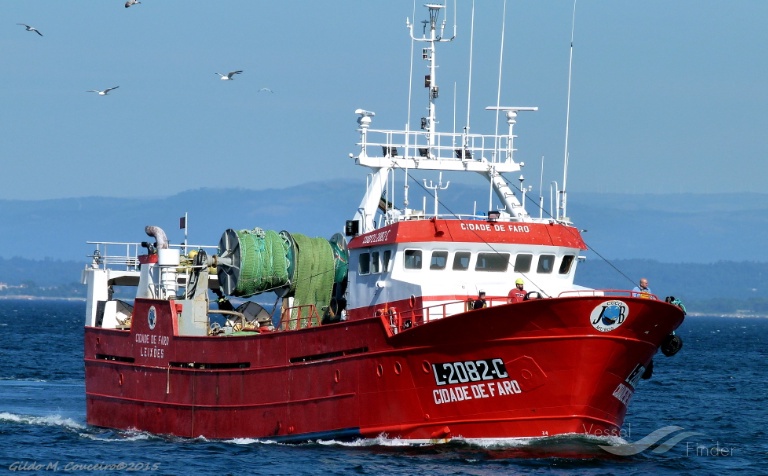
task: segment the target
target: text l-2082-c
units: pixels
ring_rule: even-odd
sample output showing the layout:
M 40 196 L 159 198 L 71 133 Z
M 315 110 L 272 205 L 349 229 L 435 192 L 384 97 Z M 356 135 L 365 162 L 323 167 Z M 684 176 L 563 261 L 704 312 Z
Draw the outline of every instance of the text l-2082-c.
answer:
M 437 386 L 502 379 L 509 377 L 502 359 L 497 358 L 469 361 L 465 361 L 438 363 L 433 363 L 432 367 Z

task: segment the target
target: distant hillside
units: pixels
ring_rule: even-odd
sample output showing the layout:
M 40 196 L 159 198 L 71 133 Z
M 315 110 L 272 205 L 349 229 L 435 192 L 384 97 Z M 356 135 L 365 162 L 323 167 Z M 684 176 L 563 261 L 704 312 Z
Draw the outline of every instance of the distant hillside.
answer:
M 178 228 L 178 218 L 189 212 L 189 242 L 196 244 L 215 245 L 225 230 L 258 227 L 328 237 L 342 230 L 345 221 L 353 216 L 364 190 L 364 183 L 339 180 L 282 189 L 257 190 L 231 189 L 199 189 L 167 197 L 128 199 L 96 197 L 34 201 L 0 200 L 0 257 L 84 261 L 91 248 L 85 241 L 142 241 L 148 239 L 143 231 L 146 224 L 163 227 L 172 243 L 181 243 L 184 239 L 183 231 Z M 591 259 L 602 257 L 609 259 L 647 259 L 673 263 L 713 263 L 719 261 L 768 262 L 768 249 L 763 242 L 768 233 L 768 194 L 742 194 L 721 195 L 691 194 L 648 195 L 612 194 L 573 194 L 569 196 L 567 212 L 579 228 L 589 230 L 583 235 L 591 249 L 584 254 Z M 461 183 L 451 183 L 449 190 L 441 193 L 441 212 L 468 213 L 488 208 L 479 202 L 483 194 Z M 418 183 L 410 187 L 410 207 L 421 208 L 424 200 L 431 209 L 432 199 Z M 528 212 L 537 217 L 536 200 L 529 193 Z M 402 198 L 396 195 L 395 202 L 399 206 Z
M 768 232 L 768 194 L 736 193 L 719 195 L 705 194 L 622 195 L 612 194 L 579 194 L 569 198 L 569 213 L 580 228 L 589 230 L 583 237 L 596 253 L 610 259 L 652 259 L 664 262 L 689 263 L 711 263 L 722 261 L 768 262 L 768 249 L 765 245 L 765 237 Z
M 17 257 L 39 260 L 45 258 L 84 261 L 93 248 L 86 241 L 139 242 L 149 239 L 143 229 L 148 225 L 157 225 L 164 229 L 172 243 L 183 243 L 184 231 L 179 229 L 179 218 L 188 212 L 188 227 L 189 243 L 200 245 L 216 245 L 226 228 L 249 229 L 256 227 L 280 230 L 285 229 L 310 235 L 327 236 L 342 230 L 344 223 L 354 212 L 363 189 L 359 184 L 355 190 L 350 183 L 335 182 L 327 184 L 316 183 L 284 190 L 205 189 L 188 191 L 174 196 L 140 199 L 124 199 L 97 197 L 36 201 L 22 201 L 0 200 L 0 221 L 4 227 L 0 239 L 0 257 L 8 258 Z
M 577 268 L 577 283 L 588 287 L 610 289 L 627 289 L 633 287 L 641 276 L 648 278 L 651 290 L 660 297 L 675 296 L 684 302 L 689 312 L 720 314 L 741 312 L 768 315 L 768 262 L 740 262 L 722 261 L 714 263 L 664 263 L 653 260 L 617 260 L 609 262 L 595 259 L 589 259 Z
M 49 287 L 60 286 L 64 284 L 79 284 L 81 277 L 81 272 L 85 266 L 84 262 L 55 260 L 49 258 L 41 260 L 32 260 L 21 258 L 4 259 L 0 257 L 0 283 L 16 287 L 22 284 L 31 283 L 38 287 Z

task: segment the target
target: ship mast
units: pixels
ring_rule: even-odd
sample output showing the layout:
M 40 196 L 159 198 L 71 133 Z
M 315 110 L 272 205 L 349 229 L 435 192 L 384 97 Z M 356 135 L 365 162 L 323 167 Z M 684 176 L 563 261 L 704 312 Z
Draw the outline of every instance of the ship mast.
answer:
M 431 149 L 435 144 L 436 120 L 436 100 L 439 96 L 439 90 L 436 79 L 436 63 L 435 58 L 436 44 L 442 42 L 451 42 L 455 37 L 455 30 L 453 36 L 449 38 L 443 38 L 446 23 L 444 19 L 440 25 L 438 34 L 438 19 L 440 12 L 446 6 L 437 4 L 426 4 L 429 14 L 429 20 L 422 21 L 423 27 L 423 33 L 421 38 L 417 38 L 413 32 L 413 24 L 409 24 L 411 39 L 415 42 L 424 42 L 428 45 L 422 49 L 422 58 L 428 62 L 428 66 L 429 74 L 425 76 L 425 87 L 428 88 L 428 113 L 426 117 L 422 117 L 421 122 L 421 129 L 427 131 L 427 140 Z
M 535 111 L 539 108 L 498 105 L 485 108 L 498 115 L 504 112 L 509 130 L 506 134 L 470 134 L 468 122 L 463 132 L 439 132 L 436 107 L 439 91 L 437 83 L 437 45 L 454 41 L 457 25 L 454 20 L 453 35 L 446 39 L 446 21 L 439 18 L 446 5 L 427 4 L 429 19 L 422 22 L 422 33 L 418 38 L 415 33 L 415 23 L 406 20 L 412 46 L 417 42 L 422 43 L 421 56 L 427 63 L 424 85 L 427 90 L 427 114 L 421 118 L 421 130 L 411 130 L 409 121 L 405 130 L 371 129 L 374 112 L 363 109 L 357 109 L 360 138 L 358 154 L 349 154 L 356 164 L 373 169 L 365 193 L 355 213 L 348 231 L 351 236 L 376 230 L 375 217 L 379 210 L 384 212 L 386 223 L 417 217 L 424 212 L 409 209 L 407 192 L 408 180 L 405 180 L 404 208 L 381 210 L 379 206 L 392 170 L 412 171 L 471 172 L 480 174 L 491 183 L 491 192 L 495 194 L 508 218 L 515 221 L 529 221 L 531 218 L 502 174 L 519 171 L 524 164 L 514 161 L 515 143 L 514 127 L 519 112 Z M 411 102 L 409 93 L 409 112 Z

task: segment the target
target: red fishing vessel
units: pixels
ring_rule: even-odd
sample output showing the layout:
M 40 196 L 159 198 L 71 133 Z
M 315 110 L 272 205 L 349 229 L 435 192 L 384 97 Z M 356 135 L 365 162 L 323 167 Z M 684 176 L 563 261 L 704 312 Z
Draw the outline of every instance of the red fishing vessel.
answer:
M 92 425 L 190 437 L 226 438 L 247 437 L 286 441 L 391 437 L 415 442 L 542 437 L 565 434 L 618 435 L 631 397 L 642 377 L 648 377 L 658 349 L 671 356 L 682 346 L 674 331 L 685 318 L 681 307 L 637 291 L 591 289 L 573 284 L 575 272 L 586 244 L 565 213 L 565 191 L 559 191 L 552 215 L 533 217 L 525 208 L 526 187 L 510 184 L 504 175 L 522 169 L 514 157 L 513 130 L 519 112 L 537 108 L 494 106 L 486 109 L 507 119 L 508 131 L 503 134 L 437 132 L 436 46 L 453 40 L 444 36 L 439 17 L 445 6 L 430 4 L 422 37 L 409 25 L 413 43 L 424 45 L 418 56 L 426 61 L 427 114 L 418 130 L 373 130 L 373 112 L 357 109 L 360 140 L 354 162 L 373 171 L 355 215 L 330 239 L 262 229 L 224 231 L 217 246 L 171 245 L 161 227 L 145 227 L 153 242 L 91 242 L 95 249 L 82 277 L 88 288 L 84 346 L 87 422 Z M 459 214 L 440 209 L 444 172 L 475 174 L 486 180 L 478 196 L 489 200 L 488 212 Z M 407 190 L 412 173 L 434 171 L 437 182 L 423 183 L 434 206 L 411 207 Z M 273 292 L 281 305 L 269 310 L 251 298 Z

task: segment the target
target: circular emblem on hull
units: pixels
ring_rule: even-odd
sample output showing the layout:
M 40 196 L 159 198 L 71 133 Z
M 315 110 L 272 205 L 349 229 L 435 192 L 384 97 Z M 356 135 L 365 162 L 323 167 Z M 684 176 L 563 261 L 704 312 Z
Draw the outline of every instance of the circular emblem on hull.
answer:
M 156 325 L 156 310 L 154 306 L 151 306 L 148 312 L 148 323 L 150 330 L 154 329 Z
M 617 300 L 603 302 L 594 308 L 590 316 L 590 322 L 595 329 L 601 332 L 609 332 L 617 328 L 623 324 L 627 318 L 629 313 L 629 308 L 623 301 Z

